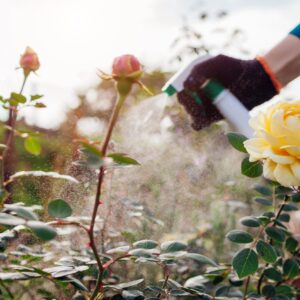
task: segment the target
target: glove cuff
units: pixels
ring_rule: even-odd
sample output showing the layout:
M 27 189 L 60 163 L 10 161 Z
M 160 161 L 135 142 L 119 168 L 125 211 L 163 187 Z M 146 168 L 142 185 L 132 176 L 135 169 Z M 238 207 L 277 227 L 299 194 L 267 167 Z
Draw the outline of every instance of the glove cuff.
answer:
M 279 93 L 283 86 L 277 78 L 275 74 L 270 67 L 266 60 L 263 56 L 256 56 L 256 60 L 259 62 L 266 73 L 269 77 L 277 93 Z

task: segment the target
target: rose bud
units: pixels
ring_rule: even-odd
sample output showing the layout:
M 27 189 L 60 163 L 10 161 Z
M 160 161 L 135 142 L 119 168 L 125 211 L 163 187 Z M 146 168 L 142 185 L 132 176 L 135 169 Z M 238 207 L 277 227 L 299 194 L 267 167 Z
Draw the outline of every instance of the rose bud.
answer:
M 35 71 L 39 69 L 40 65 L 38 57 L 35 51 L 29 47 L 27 47 L 23 55 L 21 55 L 20 62 L 20 67 L 24 70 L 24 74 L 27 75 L 32 71 Z
M 126 54 L 128 55 L 123 55 L 115 58 L 113 62 L 112 70 L 114 76 L 123 77 L 127 77 L 135 79 L 137 79 L 137 77 L 140 77 L 142 72 L 140 63 L 136 57 L 132 55 Z

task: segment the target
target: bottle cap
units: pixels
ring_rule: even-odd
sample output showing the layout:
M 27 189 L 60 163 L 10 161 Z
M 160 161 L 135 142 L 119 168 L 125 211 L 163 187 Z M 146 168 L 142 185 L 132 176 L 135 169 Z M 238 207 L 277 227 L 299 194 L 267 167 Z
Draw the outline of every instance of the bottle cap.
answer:
M 225 87 L 219 82 L 215 80 L 211 79 L 208 80 L 207 79 L 201 87 L 205 93 L 207 97 L 211 99 L 213 101 L 218 97 L 220 93 L 224 91 Z

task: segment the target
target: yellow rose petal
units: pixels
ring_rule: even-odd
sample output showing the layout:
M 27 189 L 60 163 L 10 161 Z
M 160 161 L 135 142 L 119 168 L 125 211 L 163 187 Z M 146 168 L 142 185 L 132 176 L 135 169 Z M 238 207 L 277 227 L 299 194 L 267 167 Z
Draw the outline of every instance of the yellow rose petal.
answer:
M 293 173 L 295 177 L 297 177 L 298 180 L 300 180 L 300 163 L 298 162 L 295 163 L 290 166 Z
M 265 161 L 263 167 L 263 173 L 264 177 L 268 179 L 276 181 L 274 180 L 276 180 L 274 176 L 274 170 L 277 164 L 272 161 L 273 160 L 268 159 L 266 160 Z
M 281 142 L 280 142 L 281 140 L 277 137 L 276 137 L 265 131 L 261 131 L 260 133 L 262 138 L 263 138 L 273 147 L 278 147 L 282 146 Z
M 288 129 L 296 133 L 299 133 L 300 131 L 300 121 L 298 115 L 297 117 L 295 116 L 290 116 L 286 118 L 286 125 Z
M 300 146 L 287 145 L 285 146 L 280 147 L 280 149 L 284 150 L 289 154 L 295 157 L 300 157 Z
M 267 149 L 265 155 L 269 157 L 273 162 L 284 165 L 287 164 L 291 164 L 295 162 L 295 158 L 291 156 L 286 155 L 282 155 L 274 153 L 271 148 L 268 151 Z
M 249 121 L 249 126 L 253 128 L 255 132 L 261 130 L 266 130 L 266 124 L 267 120 L 263 112 L 258 112 L 255 116 L 251 117 Z
M 244 145 L 247 151 L 250 155 L 250 161 L 254 161 L 259 160 L 265 158 L 264 154 L 265 150 L 270 148 L 270 146 L 264 139 L 260 138 L 251 138 L 253 139 L 246 140 L 244 143 Z
M 249 124 L 254 130 L 254 138 L 244 142 L 245 147 L 250 156 L 249 161 L 263 160 L 264 164 L 263 168 L 265 177 L 272 180 L 276 180 L 283 185 L 287 186 L 296 185 L 300 185 L 300 100 L 295 101 L 279 101 L 267 107 L 262 111 L 251 117 Z
M 284 111 L 280 109 L 274 113 L 271 119 L 271 132 L 272 136 L 277 137 L 281 137 L 285 135 L 286 133 L 286 126 L 284 120 Z
M 275 168 L 273 173 L 276 180 L 278 182 L 282 185 L 287 187 L 290 186 L 295 186 L 300 185 L 300 180 L 296 177 L 295 177 L 293 172 L 291 170 L 290 166 L 286 165 L 277 164 L 277 165 Z

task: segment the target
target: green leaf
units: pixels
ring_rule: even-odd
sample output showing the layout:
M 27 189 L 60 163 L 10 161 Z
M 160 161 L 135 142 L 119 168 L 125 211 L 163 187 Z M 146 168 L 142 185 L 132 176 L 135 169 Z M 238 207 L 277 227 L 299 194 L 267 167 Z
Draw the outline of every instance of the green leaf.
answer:
M 103 287 L 105 287 L 112 288 L 117 290 L 121 290 L 131 287 L 136 286 L 143 282 L 145 280 L 143 279 L 137 279 L 139 280 L 129 281 L 131 282 L 122 283 L 115 285 L 108 285 Z
M 191 295 L 192 294 L 186 291 L 177 289 L 174 289 L 170 291 L 171 296 L 176 297 L 183 297 Z
M 250 216 L 248 217 L 244 217 L 241 219 L 240 220 L 241 224 L 248 227 L 259 227 L 260 225 L 260 223 L 257 218 Z
M 22 104 L 26 103 L 26 97 L 21 94 L 16 93 L 12 92 L 11 94 L 10 101 L 12 105 L 15 105 L 15 103 L 17 104 L 22 103 Z
M 202 292 L 204 292 L 205 288 L 204 283 L 208 280 L 201 275 L 199 275 L 190 278 L 184 283 L 184 287 L 187 288 L 193 289 Z
M 129 300 L 134 300 L 143 299 L 145 298 L 143 292 L 142 292 L 138 290 L 123 290 L 122 293 L 122 299 Z
M 225 236 L 232 242 L 244 244 L 251 243 L 253 240 L 252 236 L 248 233 L 240 230 L 232 230 Z
M 220 286 L 220 287 L 216 289 L 215 294 L 216 297 L 220 297 L 225 296 L 223 297 L 228 297 L 231 287 L 229 286 Z
M 276 293 L 275 288 L 274 286 L 270 285 L 265 285 L 262 290 L 262 294 L 266 297 L 274 297 Z
M 293 296 L 293 292 L 292 288 L 288 285 L 280 285 L 275 288 L 276 292 L 276 296 L 281 295 L 286 296 L 290 298 Z
M 272 196 L 272 191 L 269 187 L 260 185 L 256 185 L 254 189 L 259 193 L 262 195 L 267 196 Z
M 188 246 L 184 243 L 177 241 L 168 241 L 161 244 L 161 249 L 166 252 L 173 252 L 185 250 L 187 247 Z
M 2 206 L 2 205 L 9 196 L 9 193 L 4 188 L 0 188 L 0 206 Z
M 69 279 L 60 280 L 63 282 L 66 282 L 71 284 L 78 290 L 88 292 L 88 290 L 81 281 L 72 276 L 68 276 L 67 278 Z
M 261 163 L 260 161 L 250 162 L 248 157 L 242 161 L 241 167 L 241 171 L 243 175 L 253 178 L 261 176 L 263 172 L 263 168 Z
M 139 257 L 150 258 L 152 257 L 152 253 L 148 251 L 150 250 L 148 249 L 142 249 L 136 248 L 138 249 L 133 249 L 128 252 L 128 254 L 132 255 L 133 256 Z
M 275 216 L 274 212 L 270 211 L 266 211 L 268 212 L 264 212 L 263 215 L 264 216 L 265 216 L 270 219 L 275 217 Z
M 254 201 L 262 205 L 267 206 L 272 206 L 273 204 L 271 200 L 263 198 L 257 197 L 258 198 L 254 198 Z
M 69 217 L 72 213 L 72 209 L 69 204 L 65 201 L 61 199 L 57 199 L 55 200 L 50 202 L 48 206 L 48 212 L 52 217 L 59 218 L 64 218 Z
M 27 207 L 28 208 L 18 205 L 10 204 L 12 205 L 5 205 L 5 208 L 10 211 L 14 212 L 20 217 L 27 220 L 38 220 L 38 216 L 32 211 Z
M 285 232 L 282 230 L 278 228 L 274 227 L 267 227 L 265 230 L 266 234 L 272 239 L 276 241 L 281 243 L 284 242 L 285 238 Z
M 244 135 L 237 133 L 235 133 L 231 132 L 227 134 L 227 137 L 230 144 L 237 150 L 244 153 L 248 153 L 247 152 L 244 146 L 244 141 L 248 140 L 247 139 Z
M 290 252 L 292 253 L 297 249 L 298 245 L 298 241 L 294 238 L 292 237 L 288 237 L 290 238 L 287 238 L 285 245 L 286 249 Z
M 272 280 L 275 281 L 279 282 L 282 281 L 282 276 L 280 272 L 274 268 L 272 267 L 265 269 L 264 274 L 267 278 Z
M 292 194 L 291 200 L 296 203 L 299 203 L 300 201 L 300 193 L 298 193 L 293 195 Z
M 30 101 L 34 101 L 39 99 L 43 97 L 43 95 L 39 95 L 37 94 L 35 95 L 31 95 L 30 100 Z
M 27 225 L 33 232 L 37 237 L 45 241 L 47 241 L 51 240 L 56 237 L 57 233 L 55 229 L 42 222 L 36 221 L 29 221 L 27 224 Z
M 4 213 L 0 213 L 0 223 L 1 225 L 14 226 L 23 225 L 25 224 L 25 220 L 21 218 L 13 216 L 9 214 Z
M 182 288 L 182 285 L 178 282 L 170 278 L 169 279 L 167 285 L 172 288 L 178 289 L 176 288 Z
M 24 146 L 27 152 L 36 156 L 40 154 L 41 152 L 41 146 L 37 138 L 33 136 L 28 136 L 24 141 Z
M 284 195 L 289 194 L 293 192 L 293 189 L 292 189 L 288 187 L 281 186 L 277 186 L 275 192 L 278 195 Z
M 253 249 L 247 248 L 245 248 L 236 253 L 232 261 L 232 265 L 237 274 L 239 278 L 243 278 L 252 274 L 255 273 L 258 268 L 258 258 L 256 253 Z
M 148 249 L 152 249 L 157 247 L 158 245 L 159 244 L 155 241 L 151 240 L 141 240 L 139 241 L 138 241 L 134 243 L 133 242 L 133 246 L 137 248 Z
M 218 266 L 216 262 L 209 258 L 203 255 L 196 253 L 187 253 L 183 256 L 189 258 L 190 258 L 202 264 L 206 264 L 214 266 Z
M 102 154 L 100 150 L 95 146 L 88 143 L 82 142 L 81 143 L 82 146 L 84 151 L 82 151 L 86 154 L 90 153 L 91 154 L 95 155 L 96 157 L 101 158 L 102 156 Z
M 114 162 L 115 163 L 119 165 L 140 165 L 140 163 L 134 159 L 129 157 L 122 153 L 111 153 L 113 154 L 109 154 L 108 157 L 112 158 Z
M 274 248 L 269 244 L 261 240 L 259 240 L 256 245 L 256 249 L 259 255 L 268 263 L 274 263 L 277 259 L 277 254 Z
M 119 247 L 113 248 L 106 251 L 107 254 L 123 254 L 127 253 L 130 249 L 130 247 L 128 246 L 121 246 Z
M 297 206 L 293 203 L 288 203 L 290 204 L 286 204 L 284 205 L 282 210 L 285 211 L 296 211 L 298 210 Z
M 278 216 L 278 220 L 282 221 L 283 222 L 289 222 L 290 220 L 290 215 L 285 213 L 281 213 L 279 217 Z
M 242 286 L 244 284 L 244 280 L 240 280 L 236 277 L 229 277 L 228 279 L 231 286 L 238 287 Z
M 283 271 L 284 275 L 288 277 L 289 278 L 293 278 L 297 276 L 300 272 L 299 270 L 299 266 L 298 262 L 294 259 L 288 259 L 284 262 L 283 267 Z
M 262 215 L 263 216 L 258 216 L 257 218 L 262 225 L 267 225 L 271 222 L 270 218 L 267 217 Z
M 44 103 L 38 102 L 36 103 L 35 103 L 34 107 L 37 108 L 45 108 L 46 106 Z

